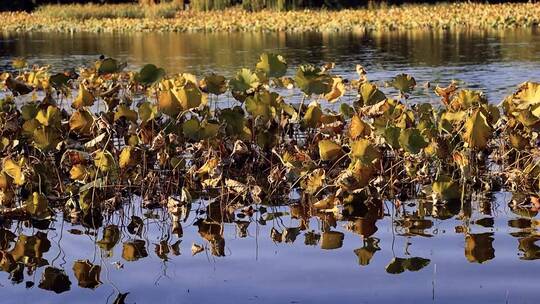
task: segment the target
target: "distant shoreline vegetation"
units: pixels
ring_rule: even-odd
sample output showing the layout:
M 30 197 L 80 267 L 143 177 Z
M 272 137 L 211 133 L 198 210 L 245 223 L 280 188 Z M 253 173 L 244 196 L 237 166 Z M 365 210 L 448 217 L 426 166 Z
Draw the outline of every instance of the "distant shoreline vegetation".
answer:
M 166 3 L 157 5 L 143 6 L 135 4 L 119 4 L 49 5 L 40 7 L 32 13 L 20 12 L 1 12 L 2 23 L 1 32 L 146 32 L 151 31 L 174 32 L 275 32 L 279 31 L 294 32 L 379 31 L 417 29 L 495 29 L 526 27 L 532 28 L 540 25 L 540 5 L 536 3 L 516 3 L 494 4 L 463 3 L 447 4 L 421 4 L 397 6 L 383 6 L 338 10 L 334 11 L 321 9 L 309 10 L 295 10 L 284 12 L 273 10 L 264 10 L 253 12 L 237 7 L 208 11 L 193 9 L 196 2 L 192 2 L 192 9 L 183 10 L 184 5 L 177 3 Z

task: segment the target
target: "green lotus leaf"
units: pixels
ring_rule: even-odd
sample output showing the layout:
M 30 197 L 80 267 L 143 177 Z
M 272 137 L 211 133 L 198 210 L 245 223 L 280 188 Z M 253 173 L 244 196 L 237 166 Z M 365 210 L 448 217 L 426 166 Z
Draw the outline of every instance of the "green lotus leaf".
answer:
M 246 92 L 252 89 L 256 88 L 260 85 L 261 81 L 256 73 L 251 72 L 251 70 L 243 68 L 237 73 L 235 77 L 229 81 L 229 85 L 233 91 L 240 92 Z
M 303 122 L 305 126 L 312 128 L 316 128 L 321 122 L 321 118 L 323 114 L 321 109 L 319 105 L 317 104 L 311 104 L 306 111 L 303 118 Z
M 312 65 L 301 65 L 297 70 L 295 78 L 295 82 L 298 88 L 305 94 L 309 96 L 312 95 L 323 95 L 331 92 L 334 81 L 332 77 L 324 72 L 319 68 Z
M 55 149 L 58 144 L 61 140 L 60 136 L 59 131 L 51 127 L 39 126 L 33 132 L 34 146 L 42 151 L 46 151 Z
M 157 119 L 159 116 L 159 111 L 158 106 L 149 102 L 144 102 L 139 106 L 138 111 L 138 113 L 141 120 L 142 120 L 143 124 L 148 122 L 148 121 Z
M 165 70 L 156 66 L 152 64 L 146 64 L 146 65 L 142 67 L 138 74 L 135 76 L 135 80 L 140 83 L 148 86 L 153 84 L 157 82 L 162 79 L 165 75 Z
M 449 176 L 441 175 L 433 182 L 432 186 L 432 190 L 435 195 L 440 198 L 444 200 L 456 200 L 461 198 L 461 191 L 457 182 L 453 181 Z
M 414 77 L 411 76 L 407 74 L 400 74 L 396 76 L 389 82 L 389 86 L 390 85 L 398 90 L 403 93 L 408 93 L 412 91 L 416 85 L 416 81 L 415 81 Z
M 200 123 L 196 118 L 192 118 L 186 121 L 182 125 L 182 129 L 184 136 L 192 140 L 200 140 L 209 139 L 214 137 L 218 134 L 219 128 L 219 124 L 210 122 L 204 122 Z
M 351 143 L 351 149 L 350 156 L 352 159 L 356 159 L 360 161 L 364 164 L 368 164 L 368 165 L 376 163 L 380 159 L 381 155 L 379 150 L 367 139 L 359 139 Z
M 216 95 L 220 95 L 226 92 L 227 90 L 227 85 L 226 78 L 223 76 L 212 73 L 209 75 L 205 76 L 202 80 L 202 87 L 206 88 L 207 92 Z
M 178 88 L 177 95 L 183 110 L 187 110 L 199 107 L 201 105 L 205 105 L 207 102 L 207 96 L 199 88 L 194 82 L 188 81 L 183 87 Z
M 407 128 L 409 129 L 404 129 L 400 131 L 399 139 L 398 140 L 401 147 L 406 151 L 412 154 L 418 154 L 423 149 L 427 147 L 429 143 L 426 140 L 422 134 L 419 129 L 413 128 Z
M 103 172 L 107 172 L 113 170 L 116 166 L 116 164 L 113 155 L 108 151 L 104 150 L 100 150 L 98 151 L 97 151 L 94 157 L 94 164 L 99 170 Z
M 127 64 L 125 63 L 121 63 L 117 60 L 112 58 L 106 58 L 106 59 L 98 61 L 96 64 L 97 70 L 99 75 L 117 73 L 121 71 Z
M 276 108 L 280 101 L 280 97 L 277 93 L 273 92 L 264 91 L 262 92 L 258 92 L 254 95 L 247 98 L 245 102 L 246 111 L 255 117 L 260 117 L 266 122 L 272 119 L 276 116 Z
M 195 118 L 191 118 L 191 119 L 186 121 L 182 124 L 182 128 L 184 136 L 193 140 L 198 140 L 199 137 L 200 125 L 199 121 Z
M 318 142 L 319 153 L 321 160 L 327 161 L 331 161 L 335 160 L 343 155 L 343 151 L 341 145 L 340 145 L 333 141 L 329 140 L 322 140 Z
M 342 117 L 348 118 L 352 117 L 354 114 L 354 108 L 345 103 L 343 103 L 340 105 L 339 112 L 344 116 Z
M 269 53 L 263 53 L 260 57 L 260 61 L 256 64 L 256 69 L 264 72 L 267 77 L 273 77 L 277 78 L 281 77 L 285 75 L 287 71 L 287 64 L 284 58 L 280 55 L 273 54 Z
M 391 146 L 394 149 L 398 149 L 400 148 L 400 144 L 399 140 L 401 132 L 401 128 L 394 126 L 388 126 L 388 127 L 384 129 L 384 131 L 383 136 L 387 144 Z
M 21 108 L 21 114 L 24 120 L 27 121 L 32 119 L 35 118 L 39 111 L 39 110 L 36 104 L 34 103 L 30 103 L 23 105 Z
M 61 88 L 66 87 L 69 81 L 71 79 L 63 73 L 58 73 L 49 77 L 49 82 L 53 87 L 57 88 Z
M 359 101 L 361 106 L 369 106 L 374 105 L 386 99 L 386 97 L 383 92 L 380 91 L 375 84 L 372 84 L 368 82 L 364 82 L 360 87 L 360 101 Z
M 39 110 L 35 117 L 43 126 L 53 126 L 57 127 L 60 126 L 61 122 L 61 114 L 59 109 L 55 106 L 50 105 L 46 108 L 48 109 Z

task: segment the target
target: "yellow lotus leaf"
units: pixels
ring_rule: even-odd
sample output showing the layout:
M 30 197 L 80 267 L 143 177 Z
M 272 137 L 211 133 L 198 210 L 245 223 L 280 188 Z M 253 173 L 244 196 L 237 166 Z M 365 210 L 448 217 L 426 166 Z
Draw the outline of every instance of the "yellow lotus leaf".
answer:
M 467 142 L 469 147 L 475 149 L 483 149 L 488 145 L 488 141 L 491 137 L 493 133 L 492 127 L 488 123 L 486 117 L 479 108 L 473 112 L 473 113 L 468 119 L 465 124 L 465 132 L 463 135 L 464 141 Z
M 320 158 L 325 161 L 331 161 L 336 159 L 343 155 L 343 153 L 341 145 L 337 144 L 337 143 L 330 140 L 321 140 L 318 144 Z
M 19 162 L 17 162 L 10 158 L 5 158 L 3 164 L 3 171 L 12 178 L 15 184 L 20 186 L 24 184 L 25 182 L 25 178 L 22 167 L 25 161 L 23 157 Z
M 88 110 L 80 109 L 75 111 L 70 118 L 69 122 L 70 130 L 74 131 L 81 134 L 90 134 L 91 130 L 94 123 L 94 118 Z
M 95 98 L 91 92 L 89 92 L 87 88 L 82 84 L 80 84 L 77 98 L 73 101 L 72 107 L 76 109 L 79 109 L 83 107 L 88 107 L 93 105 L 95 100 Z

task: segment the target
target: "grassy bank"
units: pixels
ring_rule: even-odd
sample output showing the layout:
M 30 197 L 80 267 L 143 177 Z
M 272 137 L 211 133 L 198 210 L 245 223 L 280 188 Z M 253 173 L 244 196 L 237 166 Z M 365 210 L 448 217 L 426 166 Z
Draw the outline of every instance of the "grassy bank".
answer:
M 137 11 L 114 14 L 114 9 L 106 6 L 95 8 L 95 16 L 91 15 L 92 9 L 79 9 L 80 13 L 65 14 L 57 13 L 58 9 L 51 11 L 51 7 L 46 7 L 31 14 L 25 13 L 4 13 L 0 14 L 3 21 L 2 30 L 25 32 L 33 31 L 52 32 L 129 32 L 152 31 L 176 31 L 180 32 L 197 31 L 201 32 L 228 31 L 287 31 L 291 32 L 314 31 L 388 30 L 409 29 L 431 29 L 472 28 L 479 29 L 525 27 L 536 27 L 540 22 L 540 5 L 532 3 L 510 4 L 482 4 L 463 3 L 459 4 L 413 5 L 336 11 L 310 10 L 283 12 L 267 11 L 249 12 L 239 9 L 229 9 L 222 11 L 203 12 L 187 11 L 177 11 L 174 18 L 158 18 L 162 17 L 171 17 L 170 13 L 161 15 Z

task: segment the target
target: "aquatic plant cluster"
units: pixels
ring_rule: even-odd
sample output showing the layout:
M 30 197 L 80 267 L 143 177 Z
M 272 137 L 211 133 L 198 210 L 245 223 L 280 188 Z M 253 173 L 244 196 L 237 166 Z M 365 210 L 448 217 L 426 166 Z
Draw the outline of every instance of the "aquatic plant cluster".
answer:
M 254 69 L 241 69 L 231 80 L 213 73 L 200 78 L 190 74 L 167 75 L 164 70 L 148 63 L 138 71 L 124 71 L 126 64 L 111 58 L 100 59 L 94 66 L 56 73 L 48 67 L 29 66 L 24 59 L 14 59 L 12 71 L 0 73 L 0 160 L 0 223 L 5 227 L 25 221 L 44 231 L 60 211 L 65 220 L 96 230 L 108 219 L 97 245 L 108 254 L 119 243 L 124 225 L 131 236 L 141 236 L 145 223 L 140 215 L 132 215 L 129 224 L 112 224 L 126 207 L 142 207 L 151 210 L 144 218 L 170 218 L 169 230 L 181 238 L 183 222 L 190 218 L 210 247 L 192 243 L 192 255 L 208 250 L 213 256 L 225 256 L 224 222 L 237 224 L 239 237 L 246 237 L 248 227 L 255 218 L 260 225 L 288 216 L 298 220 L 298 226 L 271 228 L 270 237 L 276 243 L 292 243 L 303 230 L 306 245 L 319 245 L 324 249 L 340 249 L 345 234 L 333 228 L 337 221 L 347 221 L 346 229 L 363 236 L 364 246 L 354 251 L 360 265 L 367 265 L 379 249 L 376 222 L 385 216 L 385 201 L 401 211 L 393 221 L 400 235 L 428 235 L 433 223 L 428 217 L 447 219 L 459 214 L 464 219 L 472 219 L 472 202 L 480 202 L 480 213 L 490 215 L 490 196 L 504 188 L 514 193 L 510 209 L 524 218 L 508 222 L 509 227 L 521 229 L 516 235 L 524 259 L 539 259 L 536 230 L 539 221 L 529 218 L 539 211 L 540 161 L 538 130 L 540 126 L 540 83 L 524 82 L 498 106 L 489 103 L 481 92 L 459 88 L 455 82 L 443 87 L 422 86 L 440 98 L 440 104 L 425 103 L 416 93 L 418 85 L 412 76 L 400 73 L 381 87 L 374 84 L 362 66 L 356 66 L 358 77 L 350 80 L 333 73 L 334 63 L 321 66 L 299 65 L 292 77 L 286 75 L 290 68 L 282 56 L 264 53 Z M 22 282 L 25 266 L 30 273 L 47 264 L 42 254 L 51 248 L 46 232 L 17 236 L 3 227 L 0 231 L 0 269 L 9 272 L 13 282 Z M 466 223 L 455 230 L 465 235 L 465 255 L 468 261 L 481 263 L 494 258 L 492 232 L 473 234 Z M 38 287 L 59 293 L 70 289 L 71 282 L 63 269 L 46 266 Z M 72 266 L 80 287 L 93 288 L 99 285 L 100 265 L 78 259 Z M 431 263 L 429 259 L 409 255 L 392 259 L 385 268 L 388 273 L 416 272 Z M 122 244 L 122 259 L 133 262 L 148 256 L 147 243 L 137 237 Z M 179 254 L 179 240 L 173 242 L 167 234 L 154 248 L 160 259 Z M 312 217 L 322 219 L 321 233 L 308 229 Z M 471 222 L 482 227 L 493 227 L 492 217 Z M 411 199 L 417 201 L 415 212 L 409 212 Z M 73 234 L 84 232 L 71 228 Z
M 103 18 L 103 9 L 83 9 L 84 14 L 75 13 L 71 15 L 63 11 L 62 6 L 52 7 L 33 13 L 0 13 L 3 22 L 1 30 L 5 32 L 29 32 L 33 31 L 46 32 L 127 32 L 161 31 L 166 32 L 225 32 L 282 31 L 293 32 L 316 31 L 320 32 L 401 30 L 416 29 L 444 29 L 467 28 L 482 29 L 528 27 L 536 27 L 540 21 L 540 6 L 535 3 L 484 4 L 476 3 L 456 3 L 452 4 L 422 5 L 409 5 L 371 9 L 367 8 L 335 11 L 319 10 L 305 10 L 282 12 L 266 10 L 255 12 L 250 12 L 237 8 L 226 9 L 222 11 L 199 12 L 190 10 L 178 12 L 174 18 Z M 96 15 L 92 16 L 94 10 Z
M 231 80 L 213 73 L 198 79 L 192 74 L 165 75 L 164 70 L 151 64 L 145 66 L 138 72 L 123 72 L 125 65 L 111 58 L 98 61 L 94 67 L 54 74 L 46 67 L 27 67 L 24 60 L 18 59 L 12 64 L 20 71 L 1 73 L 3 95 L 0 116 L 2 169 L 0 173 L 1 214 L 6 217 L 45 219 L 55 214 L 52 208 L 59 207 L 76 217 L 98 211 L 115 211 L 134 196 L 140 197 L 144 206 L 164 206 L 174 213 L 195 198 L 221 201 L 223 208 L 237 208 L 248 205 L 280 201 L 298 190 L 310 208 L 353 215 L 357 209 L 386 200 L 426 197 L 438 201 L 467 200 L 474 194 L 488 193 L 504 188 L 534 195 L 540 186 L 540 156 L 538 148 L 540 120 L 540 83 L 526 82 L 498 106 L 489 103 L 481 92 L 458 88 L 455 83 L 433 89 L 440 98 L 441 105 L 409 101 L 417 82 L 411 75 L 400 74 L 386 84 L 396 93 L 389 97 L 376 85 L 370 82 L 362 66 L 357 66 L 358 79 L 348 79 L 332 74 L 333 63 L 324 66 L 300 65 L 294 77 L 286 76 L 288 65 L 282 56 L 264 53 L 254 70 L 243 68 Z M 288 103 L 282 93 L 299 91 L 303 97 Z M 354 104 L 339 101 L 348 92 L 356 96 Z M 535 201 L 525 199 L 521 205 L 537 208 Z

